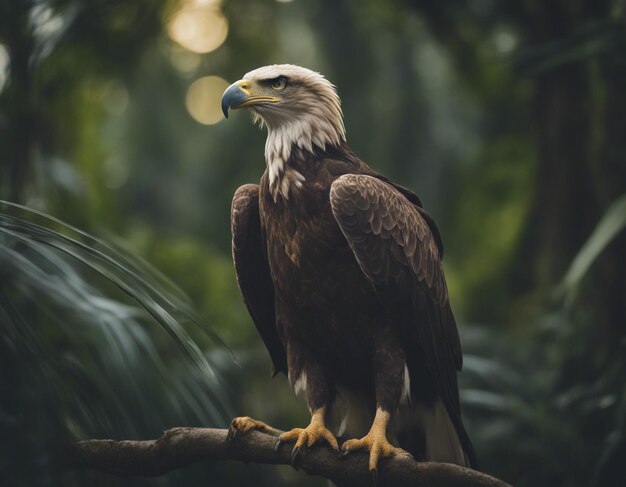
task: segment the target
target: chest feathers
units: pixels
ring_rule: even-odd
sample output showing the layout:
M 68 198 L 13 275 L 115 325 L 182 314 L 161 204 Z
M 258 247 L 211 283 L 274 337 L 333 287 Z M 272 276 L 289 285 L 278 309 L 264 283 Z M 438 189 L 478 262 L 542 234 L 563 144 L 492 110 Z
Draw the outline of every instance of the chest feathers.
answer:
M 339 145 L 341 141 L 345 139 L 345 130 L 340 116 L 329 119 L 313 110 L 314 116 L 305 114 L 286 120 L 281 120 L 279 124 L 272 120 L 263 120 L 267 126 L 268 132 L 265 149 L 265 156 L 268 172 L 270 192 L 274 201 L 280 196 L 288 200 L 290 192 L 301 188 L 305 180 L 304 176 L 290 163 L 296 149 L 306 152 L 313 153 L 315 148 L 323 150 L 332 145 Z M 339 111 L 338 105 L 334 110 Z

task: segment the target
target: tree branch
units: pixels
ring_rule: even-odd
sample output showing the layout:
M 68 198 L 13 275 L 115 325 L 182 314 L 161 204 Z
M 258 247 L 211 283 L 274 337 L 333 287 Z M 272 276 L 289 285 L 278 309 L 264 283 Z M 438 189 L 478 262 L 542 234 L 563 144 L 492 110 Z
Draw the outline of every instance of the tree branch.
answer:
M 201 461 L 228 460 L 266 464 L 290 464 L 292 444 L 284 444 L 275 452 L 274 447 L 276 440 L 274 436 L 255 431 L 240 435 L 234 439 L 227 439 L 227 430 L 217 429 L 181 427 L 168 430 L 158 440 L 136 441 L 88 440 L 77 442 L 67 447 L 65 461 L 71 467 L 89 468 L 120 476 L 157 476 L 187 465 Z M 417 462 L 411 459 L 397 457 L 382 462 L 378 478 L 379 487 L 389 486 L 400 487 L 440 486 L 453 487 L 511 487 L 507 484 L 487 475 L 455 465 L 431 462 Z M 341 487 L 371 485 L 366 454 L 356 452 L 341 460 L 333 450 L 324 445 L 307 451 L 301 458 L 299 466 L 309 474 L 320 476 L 331 480 Z

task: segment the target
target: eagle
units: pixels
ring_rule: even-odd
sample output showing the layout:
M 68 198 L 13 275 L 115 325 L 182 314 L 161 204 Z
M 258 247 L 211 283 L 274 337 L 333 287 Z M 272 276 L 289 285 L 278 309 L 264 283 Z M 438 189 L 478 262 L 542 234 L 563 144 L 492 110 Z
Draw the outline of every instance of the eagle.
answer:
M 296 65 L 282 64 L 257 68 L 227 88 L 220 103 L 226 119 L 230 109 L 249 108 L 255 122 L 268 129 L 265 150 L 266 168 L 258 185 L 246 184 L 236 189 L 231 208 L 232 250 L 237 280 L 244 302 L 273 362 L 275 374 L 284 373 L 297 394 L 303 392 L 311 414 L 310 425 L 280 433 L 277 444 L 294 441 L 291 460 L 294 466 L 307 448 L 324 441 L 342 455 L 357 450 L 369 451 L 369 469 L 375 477 L 380 458 L 411 454 L 417 460 L 439 461 L 477 468 L 476 455 L 462 420 L 457 375 L 462 366 L 462 352 L 442 267 L 443 245 L 437 226 L 416 194 L 369 168 L 347 145 L 341 103 L 335 86 L 319 73 Z M 273 427 L 248 417 L 234 418 L 230 427 L 231 437 L 255 429 L 279 434 Z M 345 439 L 340 449 L 337 438 Z

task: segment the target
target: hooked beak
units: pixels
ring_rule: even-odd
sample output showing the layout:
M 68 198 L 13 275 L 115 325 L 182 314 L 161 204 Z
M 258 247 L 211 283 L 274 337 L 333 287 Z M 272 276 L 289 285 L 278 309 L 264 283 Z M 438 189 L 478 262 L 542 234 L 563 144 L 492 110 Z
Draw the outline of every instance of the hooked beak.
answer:
M 249 80 L 243 79 L 234 83 L 226 89 L 222 97 L 221 104 L 222 111 L 224 115 L 228 119 L 229 109 L 236 109 L 267 103 L 275 103 L 281 100 L 275 96 L 255 95 L 251 92 L 252 84 Z

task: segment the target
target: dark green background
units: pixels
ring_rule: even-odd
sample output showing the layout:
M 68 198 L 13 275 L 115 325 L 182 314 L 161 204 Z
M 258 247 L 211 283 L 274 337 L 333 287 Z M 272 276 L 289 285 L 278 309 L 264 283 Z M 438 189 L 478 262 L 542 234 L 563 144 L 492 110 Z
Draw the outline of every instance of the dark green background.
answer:
M 350 146 L 372 167 L 418 193 L 439 224 L 446 249 L 446 275 L 466 354 L 461 393 L 467 425 L 484 470 L 517 486 L 615 485 L 626 478 L 626 235 L 626 3 L 622 0 L 474 1 L 313 1 L 227 0 L 214 2 L 230 22 L 227 41 L 215 51 L 192 58 L 198 67 L 182 72 L 171 59 L 186 54 L 166 34 L 177 2 L 159 0 L 0 0 L 0 103 L 0 197 L 44 211 L 120 247 L 136 269 L 162 297 L 127 297 L 145 285 L 119 270 L 129 288 L 123 293 L 102 271 L 77 260 L 85 248 L 60 252 L 49 245 L 75 232 L 23 210 L 3 206 L 0 245 L 0 484 L 9 486 L 158 485 L 326 485 L 289 468 L 221 464 L 192 466 L 161 478 L 121 480 L 89 472 L 64 473 L 56 461 L 59 443 L 78 437 L 153 438 L 167 427 L 185 425 L 225 426 L 232 415 L 252 415 L 286 429 L 307 421 L 305 404 L 295 399 L 283 378 L 270 379 L 270 362 L 239 297 L 230 258 L 229 205 L 236 186 L 257 181 L 263 170 L 264 136 L 241 111 L 215 125 L 201 126 L 185 110 L 186 89 L 200 76 L 219 76 L 231 82 L 257 66 L 280 62 L 299 63 L 323 73 L 339 87 Z M 179 296 L 176 285 L 188 296 L 204 322 L 196 327 L 174 306 L 174 321 L 160 325 L 144 311 L 168 293 Z M 202 362 L 172 337 L 178 324 L 192 337 L 214 372 L 201 369 Z M 41 247 L 31 232 L 36 223 L 57 232 Z M 89 250 L 106 248 L 86 237 L 79 237 Z M 157 276 L 148 263 L 170 279 Z

